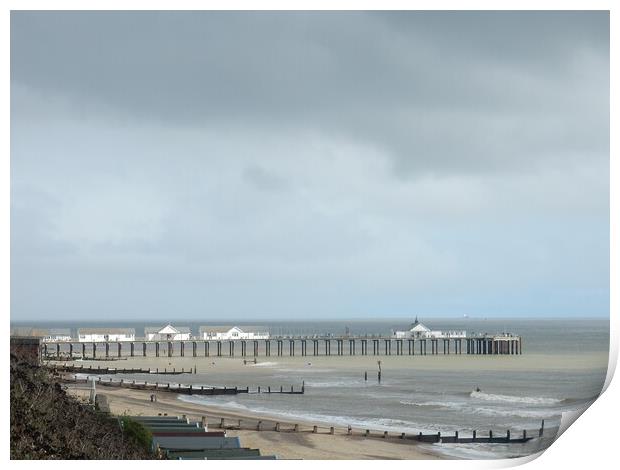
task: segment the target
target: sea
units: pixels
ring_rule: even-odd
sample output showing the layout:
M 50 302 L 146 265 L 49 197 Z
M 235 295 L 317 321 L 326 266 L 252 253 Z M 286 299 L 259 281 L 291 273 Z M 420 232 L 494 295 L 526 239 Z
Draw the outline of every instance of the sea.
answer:
M 391 356 L 360 356 L 348 356 L 348 344 L 344 356 L 275 356 L 275 346 L 270 357 L 259 356 L 256 364 L 248 363 L 240 368 L 241 358 L 146 358 L 146 364 L 197 367 L 197 375 L 183 375 L 183 383 L 210 386 L 288 387 L 305 385 L 305 395 L 247 394 L 208 397 L 179 396 L 180 400 L 259 416 L 263 415 L 318 424 L 342 426 L 393 432 L 458 434 L 469 437 L 474 429 L 483 436 L 491 430 L 497 435 L 504 435 L 509 429 L 513 437 L 525 431 L 536 438 L 526 444 L 424 444 L 434 452 L 449 458 L 484 459 L 520 457 L 542 450 L 553 442 L 563 413 L 582 410 L 601 393 L 607 372 L 609 345 L 609 319 L 556 318 L 552 319 L 420 318 L 432 330 L 465 330 L 469 333 L 512 333 L 523 337 L 523 355 L 499 356 L 437 355 Z M 395 319 L 376 321 L 251 322 L 274 335 L 383 334 L 406 328 L 412 320 Z M 39 323 L 35 325 L 42 328 L 71 328 L 101 326 L 136 328 L 136 336 L 141 336 L 145 323 Z M 202 323 L 175 321 L 175 326 L 189 326 L 195 335 Z M 544 433 L 542 439 L 537 436 L 544 419 Z M 380 366 L 382 375 L 379 383 L 377 375 Z M 227 321 L 216 324 L 244 324 Z M 25 322 L 11 326 L 32 326 Z M 149 377 L 126 376 L 138 380 Z

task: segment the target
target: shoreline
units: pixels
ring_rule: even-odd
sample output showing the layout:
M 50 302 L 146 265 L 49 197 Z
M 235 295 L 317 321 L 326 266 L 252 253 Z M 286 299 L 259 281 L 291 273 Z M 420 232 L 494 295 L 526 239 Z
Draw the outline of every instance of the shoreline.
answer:
M 167 392 L 155 393 L 158 402 L 150 402 L 152 392 L 137 390 L 105 388 L 97 394 L 106 395 L 112 415 L 155 415 L 167 413 L 170 417 L 186 415 L 191 421 L 200 421 L 202 416 L 206 416 L 209 429 L 220 429 L 220 420 L 224 418 L 227 435 L 240 437 L 244 447 L 260 448 L 262 454 L 275 454 L 281 459 L 351 460 L 364 459 L 420 459 L 431 460 L 448 458 L 431 451 L 424 445 L 411 440 L 402 440 L 394 434 L 385 438 L 380 431 L 371 432 L 369 437 L 364 436 L 364 430 L 352 427 L 353 435 L 348 435 L 346 427 L 334 426 L 334 434 L 330 434 L 330 426 L 325 424 L 317 424 L 317 433 L 313 433 L 313 425 L 310 421 L 284 419 L 280 417 L 224 410 L 206 405 L 201 405 L 181 400 L 180 395 Z M 68 386 L 67 392 L 83 399 L 89 395 L 85 388 Z M 261 431 L 256 430 L 258 420 L 262 422 Z M 279 431 L 274 430 L 279 422 Z M 298 431 L 293 430 L 298 424 Z M 239 419 L 242 425 L 239 430 Z

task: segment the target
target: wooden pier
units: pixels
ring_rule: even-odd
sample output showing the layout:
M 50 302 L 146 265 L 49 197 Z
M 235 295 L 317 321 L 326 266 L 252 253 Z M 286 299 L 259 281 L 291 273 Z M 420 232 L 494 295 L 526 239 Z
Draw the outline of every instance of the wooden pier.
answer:
M 239 357 L 326 356 L 385 356 L 468 355 L 473 356 L 522 355 L 523 340 L 521 336 L 506 334 L 469 337 L 410 338 L 401 339 L 381 336 L 303 337 L 275 337 L 257 340 L 207 340 L 157 341 L 79 342 L 68 341 L 43 344 L 43 358 L 59 360 L 66 357 L 77 357 L 94 359 L 132 357 L 231 357 Z

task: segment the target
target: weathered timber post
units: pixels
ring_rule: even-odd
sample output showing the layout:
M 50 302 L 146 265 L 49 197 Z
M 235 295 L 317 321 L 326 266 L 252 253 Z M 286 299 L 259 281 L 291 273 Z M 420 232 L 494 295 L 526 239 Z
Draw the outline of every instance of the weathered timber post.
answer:
M 313 430 L 312 432 L 316 434 L 318 431 L 318 429 L 316 425 L 313 426 Z
M 116 344 L 118 344 L 118 357 L 120 358 L 122 353 L 121 348 L 122 350 L 122 344 L 120 341 Z
M 207 423 L 207 418 L 206 416 L 202 416 L 201 419 L 201 426 L 206 430 L 208 426 Z

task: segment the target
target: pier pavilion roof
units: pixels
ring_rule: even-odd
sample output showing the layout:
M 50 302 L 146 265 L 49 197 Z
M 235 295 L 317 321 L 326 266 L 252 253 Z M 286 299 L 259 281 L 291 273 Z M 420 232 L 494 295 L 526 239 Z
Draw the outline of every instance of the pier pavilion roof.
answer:
M 164 334 L 190 333 L 191 333 L 190 327 L 174 327 L 170 324 L 164 326 L 150 327 L 144 327 L 145 334 L 155 333 Z
M 417 317 L 416 316 L 414 323 L 412 323 L 410 327 L 410 331 L 414 331 L 425 332 L 431 331 L 430 329 L 420 322 L 419 322 Z
M 242 332 L 257 332 L 266 330 L 266 327 L 251 326 L 221 325 L 215 325 L 213 326 L 202 326 L 198 329 L 200 333 L 206 332 L 223 333 L 230 331 L 231 329 L 236 328 Z
M 202 326 L 199 328 L 199 332 L 201 333 L 205 332 L 224 333 L 229 331 L 234 328 L 235 329 L 235 325 L 214 325 L 212 326 Z M 236 327 L 237 328 L 241 330 L 241 328 L 240 327 Z

